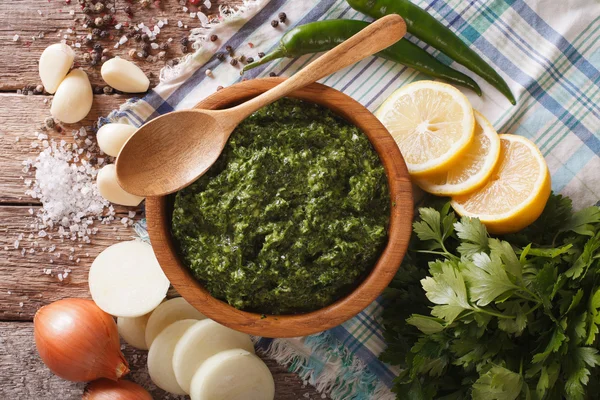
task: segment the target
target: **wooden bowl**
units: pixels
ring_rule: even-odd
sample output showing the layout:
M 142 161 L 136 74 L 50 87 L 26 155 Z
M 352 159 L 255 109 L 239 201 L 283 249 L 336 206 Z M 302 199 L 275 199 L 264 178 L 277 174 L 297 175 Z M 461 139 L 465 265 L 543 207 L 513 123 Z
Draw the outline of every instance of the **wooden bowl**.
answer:
M 376 264 L 368 275 L 351 293 L 328 306 L 309 313 L 290 315 L 266 315 L 238 310 L 226 303 L 213 297 L 194 277 L 178 256 L 178 251 L 171 234 L 171 220 L 173 205 L 172 197 L 155 197 L 146 199 L 146 212 L 149 235 L 156 256 L 163 270 L 176 290 L 191 304 L 208 317 L 233 329 L 254 335 L 269 337 L 298 337 L 320 332 L 336 326 L 353 317 L 374 301 L 389 283 L 397 271 L 406 251 L 411 233 L 413 206 L 411 183 L 405 162 L 395 142 L 387 130 L 370 111 L 351 98 L 336 90 L 320 84 L 314 84 L 293 93 L 292 97 L 320 104 L 328 108 L 360 128 L 367 136 L 378 153 L 386 171 L 390 193 L 391 210 L 388 243 Z M 266 91 L 281 82 L 281 77 L 245 81 L 219 91 L 199 103 L 195 108 L 214 109 L 226 108 L 238 104 Z

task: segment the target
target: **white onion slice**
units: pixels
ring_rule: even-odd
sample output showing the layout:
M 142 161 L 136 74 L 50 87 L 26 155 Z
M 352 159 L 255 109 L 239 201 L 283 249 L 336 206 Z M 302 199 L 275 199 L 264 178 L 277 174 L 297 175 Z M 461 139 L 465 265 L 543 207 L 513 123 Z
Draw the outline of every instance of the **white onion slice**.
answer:
M 147 322 L 151 314 L 149 313 L 139 317 L 118 317 L 117 320 L 118 332 L 125 342 L 134 347 L 141 350 L 148 350 L 145 340 L 145 333 Z
M 88 278 L 90 291 L 93 299 L 100 308 L 111 315 L 121 317 L 137 317 L 145 315 L 156 308 L 165 297 L 169 286 L 169 282 L 158 262 L 150 245 L 139 241 L 128 241 L 115 244 L 107 248 L 96 257 L 90 269 Z
M 190 392 L 191 381 L 195 372 L 206 359 L 222 351 L 233 349 L 242 349 L 254 354 L 254 347 L 249 335 L 233 330 L 208 319 L 206 319 L 198 322 L 188 329 L 176 345 L 173 357 L 173 367 L 177 381 L 182 388 L 186 393 Z
M 148 354 L 148 368 L 149 374 L 152 380 L 157 386 L 166 391 L 175 394 L 181 395 L 186 394 L 178 384 L 174 374 L 172 360 L 175 347 L 179 340 L 189 328 L 197 322 L 197 320 L 180 320 L 166 327 L 156 338 L 153 342 Z
M 273 400 L 275 389 L 272 374 L 262 360 L 253 354 L 243 349 L 234 349 L 221 352 L 207 359 L 193 376 L 190 394 L 192 400 Z
M 205 316 L 190 304 L 183 297 L 178 297 L 166 301 L 158 306 L 152 313 L 148 321 L 145 334 L 145 340 L 148 347 L 151 347 L 153 341 L 161 332 L 164 329 L 171 324 L 179 320 L 189 319 L 202 320 L 206 318 Z

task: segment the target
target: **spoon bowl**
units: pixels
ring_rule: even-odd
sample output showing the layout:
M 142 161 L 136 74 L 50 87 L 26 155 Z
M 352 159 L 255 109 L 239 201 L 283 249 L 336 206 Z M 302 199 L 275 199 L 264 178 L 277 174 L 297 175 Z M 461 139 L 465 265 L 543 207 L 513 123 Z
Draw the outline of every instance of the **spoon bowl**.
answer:
M 206 172 L 218 158 L 232 132 L 238 124 L 252 113 L 292 92 L 359 61 L 388 47 L 402 38 L 406 33 L 406 24 L 400 15 L 389 15 L 380 19 L 328 52 L 297 73 L 289 79 L 247 102 L 232 108 L 217 111 L 201 110 L 190 110 L 173 112 L 152 120 L 140 128 L 125 144 L 118 156 L 116 164 L 117 177 L 119 184 L 126 192 L 143 197 L 158 196 L 172 193 L 190 184 Z

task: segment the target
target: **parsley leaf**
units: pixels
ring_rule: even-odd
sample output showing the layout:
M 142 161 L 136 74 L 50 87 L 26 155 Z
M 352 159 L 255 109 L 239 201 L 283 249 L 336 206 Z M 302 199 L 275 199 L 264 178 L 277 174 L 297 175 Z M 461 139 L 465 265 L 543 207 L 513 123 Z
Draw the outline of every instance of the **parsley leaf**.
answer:
M 427 298 L 433 303 L 439 305 L 432 308 L 432 315 L 439 318 L 446 320 L 447 323 L 452 323 L 457 316 L 463 311 L 472 309 L 472 306 L 469 304 L 465 282 L 462 276 L 456 267 L 449 263 L 445 263 L 441 265 L 441 272 L 431 277 L 427 277 L 421 281 L 422 286 L 425 291 Z
M 478 253 L 472 256 L 472 262 L 467 263 L 463 273 L 469 284 L 469 293 L 472 300 L 476 302 L 478 306 L 486 306 L 492 302 L 501 295 L 511 290 L 520 288 L 512 282 L 507 275 L 506 270 L 499 257 L 494 254 L 491 259 L 487 253 Z
M 521 375 L 499 366 L 493 366 L 488 372 L 481 376 L 473 386 L 473 400 L 513 400 L 517 398 L 522 389 L 523 380 Z

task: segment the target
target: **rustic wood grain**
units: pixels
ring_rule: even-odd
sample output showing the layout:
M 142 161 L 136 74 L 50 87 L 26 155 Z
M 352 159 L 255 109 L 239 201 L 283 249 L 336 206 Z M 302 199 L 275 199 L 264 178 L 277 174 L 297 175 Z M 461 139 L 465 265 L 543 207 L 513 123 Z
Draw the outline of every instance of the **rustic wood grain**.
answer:
M 68 382 L 53 375 L 42 362 L 37 353 L 33 339 L 33 324 L 29 322 L 0 322 L 0 398 L 8 400 L 62 400 L 81 399 L 85 384 Z M 296 374 L 291 373 L 271 360 L 264 359 L 274 376 L 276 389 L 276 400 L 297 400 L 304 399 L 315 400 L 324 398 L 310 387 L 304 384 Z M 152 394 L 154 399 L 183 399 L 187 397 L 172 396 L 157 388 L 149 379 L 146 366 L 147 352 L 135 349 L 123 344 L 123 352 L 130 365 L 131 373 L 125 378 L 140 384 Z
M 78 36 L 87 35 L 90 30 L 82 28 L 83 13 L 77 0 L 72 0 L 68 6 L 64 0 L 35 1 L 31 0 L 0 1 L 0 47 L 3 55 L 0 59 L 0 91 L 13 91 L 27 86 L 41 84 L 38 73 L 38 61 L 42 52 L 47 46 L 63 39 L 63 35 L 67 35 L 69 44 Z M 167 53 L 169 59 L 183 56 L 179 43 L 180 39 L 187 35 L 187 30 L 177 27 L 177 21 L 188 24 L 189 28 L 201 26 L 199 20 L 184 13 L 178 0 L 162 0 L 163 6 L 161 11 L 153 6 L 143 11 L 138 2 L 129 2 L 122 0 L 115 0 L 117 10 L 116 19 L 120 22 L 130 21 L 123 9 L 129 4 L 133 10 L 133 21 L 143 22 L 148 26 L 153 27 L 158 19 L 168 18 L 169 24 L 162 28 L 157 40 L 158 44 L 170 38 L 174 40 Z M 76 50 L 77 55 L 76 62 L 86 70 L 93 85 L 106 86 L 100 75 L 100 66 L 93 67 L 82 59 L 82 53 L 92 51 L 89 47 L 83 46 Z M 96 41 L 104 47 L 109 48 L 111 56 L 120 56 L 129 60 L 128 51 L 133 48 L 139 48 L 139 43 L 131 40 L 117 50 L 112 47 L 119 40 L 117 38 Z M 134 60 L 150 78 L 152 87 L 156 85 L 160 69 L 165 65 L 166 60 L 153 63 L 138 60 Z M 211 10 L 201 9 L 208 15 L 217 13 L 220 4 L 234 5 L 241 4 L 242 0 L 213 0 Z M 16 33 L 20 36 L 18 41 L 12 41 Z M 156 54 L 160 50 L 152 50 L 150 54 Z M 70 15 L 69 10 L 74 10 L 76 14 Z M 74 33 L 68 33 L 66 29 L 72 29 Z M 39 38 L 40 33 L 44 34 L 44 38 Z M 103 14 L 90 14 L 94 17 Z

